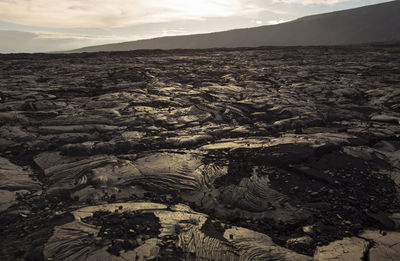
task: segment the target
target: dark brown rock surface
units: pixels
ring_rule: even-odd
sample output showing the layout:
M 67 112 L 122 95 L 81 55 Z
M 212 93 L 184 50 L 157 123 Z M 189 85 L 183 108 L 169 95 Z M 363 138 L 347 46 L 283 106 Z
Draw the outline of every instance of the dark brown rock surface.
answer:
M 398 190 L 400 178 L 400 47 L 346 47 L 262 48 L 255 49 L 147 51 L 80 54 L 20 54 L 0 56 L 0 199 L 0 255 L 5 260 L 82 260 L 135 258 L 167 260 L 214 260 L 259 260 L 263 258 L 278 260 L 305 260 L 335 258 L 342 261 L 350 256 L 366 260 L 377 260 L 381 257 L 396 259 L 398 251 L 390 245 L 399 243 L 400 209 Z M 135 229 L 147 214 L 149 220 Z M 221 249 L 230 253 L 222 256 Z

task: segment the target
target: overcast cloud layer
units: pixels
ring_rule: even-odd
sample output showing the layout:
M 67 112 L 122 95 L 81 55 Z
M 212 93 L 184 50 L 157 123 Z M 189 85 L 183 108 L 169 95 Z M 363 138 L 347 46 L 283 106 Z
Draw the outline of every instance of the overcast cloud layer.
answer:
M 307 15 L 351 8 L 376 3 L 389 2 L 384 0 L 228 0 L 199 0 L 195 1 L 179 0 L 68 0 L 61 1 L 49 0 L 0 0 L 0 52 L 39 52 L 71 49 L 89 45 L 142 39 L 162 36 L 201 33 L 272 24 L 288 21 Z
M 195 1 L 179 0 L 87 0 L 65 0 L 61 1 L 47 0 L 17 0 L 11 1 L 8 0 L 4 1 L 0 1 L 0 16 L 3 21 L 21 24 L 26 24 L 35 26 L 67 28 L 77 28 L 81 27 L 92 28 L 102 27 L 100 28 L 120 27 L 124 26 L 184 19 L 203 19 L 207 17 L 224 17 L 238 15 L 244 15 L 260 11 L 257 6 L 249 1 L 237 0 L 226 1 L 222 0 L 199 0 Z

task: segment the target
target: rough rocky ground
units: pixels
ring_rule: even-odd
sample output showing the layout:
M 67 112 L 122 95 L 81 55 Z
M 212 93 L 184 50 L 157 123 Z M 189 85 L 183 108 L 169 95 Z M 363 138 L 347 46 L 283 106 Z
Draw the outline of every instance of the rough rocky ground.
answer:
M 311 260 L 400 260 L 400 205 L 399 201 L 400 167 L 400 47 L 358 47 L 273 48 L 182 51 L 147 51 L 81 54 L 17 54 L 0 56 L 0 252 L 2 260 Z

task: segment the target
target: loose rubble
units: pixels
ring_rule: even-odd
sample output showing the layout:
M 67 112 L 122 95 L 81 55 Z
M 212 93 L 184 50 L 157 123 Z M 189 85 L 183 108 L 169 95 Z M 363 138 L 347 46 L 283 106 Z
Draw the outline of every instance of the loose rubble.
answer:
M 6 260 L 248 260 L 397 260 L 400 222 L 399 184 L 400 178 L 400 48 L 396 47 L 304 47 L 202 50 L 145 51 L 79 54 L 20 54 L 0 55 L 0 76 L 0 255 Z

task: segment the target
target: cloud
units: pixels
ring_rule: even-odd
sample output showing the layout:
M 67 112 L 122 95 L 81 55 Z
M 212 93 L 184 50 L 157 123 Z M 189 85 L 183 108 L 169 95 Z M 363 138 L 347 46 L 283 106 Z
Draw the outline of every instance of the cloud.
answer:
M 278 3 L 298 4 L 306 5 L 317 4 L 328 5 L 332 5 L 337 4 L 343 2 L 348 2 L 351 0 L 273 0 L 273 2 Z
M 54 0 L 4 0 L 0 2 L 0 14 L 1 20 L 8 22 L 33 26 L 59 28 L 108 28 L 128 26 L 138 24 L 164 22 L 176 20 L 184 20 L 203 19 L 211 17 L 227 17 L 235 15 L 244 15 L 262 11 L 260 8 L 246 0 L 233 0 L 228 2 L 223 0 L 199 0 L 195 1 L 179 0 L 87 0 L 67 0 L 54 2 Z
M 274 25 L 287 22 L 291 20 L 284 20 L 280 19 L 282 20 L 269 20 L 268 23 L 270 25 Z
M 32 32 L 30 33 L 34 34 L 34 38 L 41 39 L 79 39 L 94 40 L 99 39 L 110 38 L 106 36 L 102 36 L 83 34 L 63 33 L 53 32 L 39 31 L 35 31 L 37 32 Z

